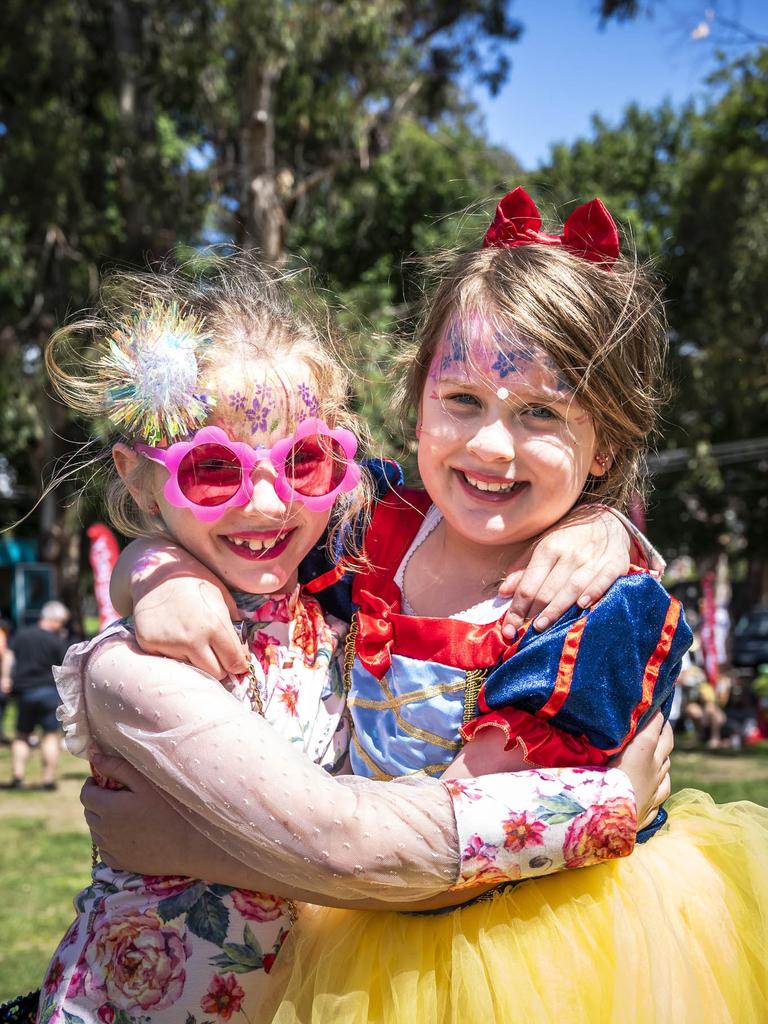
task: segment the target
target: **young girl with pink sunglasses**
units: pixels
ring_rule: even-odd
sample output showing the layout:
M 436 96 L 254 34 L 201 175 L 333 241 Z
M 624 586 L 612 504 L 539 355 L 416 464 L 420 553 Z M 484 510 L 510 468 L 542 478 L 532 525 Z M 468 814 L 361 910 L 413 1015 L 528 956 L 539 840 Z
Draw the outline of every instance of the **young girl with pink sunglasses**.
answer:
M 107 498 L 113 520 L 122 531 L 170 540 L 226 582 L 248 647 L 248 672 L 219 683 L 188 665 L 141 653 L 126 621 L 71 651 L 58 677 L 69 749 L 97 764 L 101 754 L 120 753 L 163 790 L 168 821 L 185 814 L 194 834 L 219 843 L 219 868 L 237 873 L 249 857 L 248 886 L 115 870 L 95 855 L 92 884 L 75 898 L 77 917 L 57 949 L 43 982 L 37 1021 L 125 1024 L 256 1020 L 262 987 L 295 916 L 293 897 L 346 905 L 409 905 L 451 890 L 456 901 L 488 884 L 462 862 L 453 790 L 438 782 L 385 786 L 333 774 L 345 769 L 349 736 L 342 679 L 344 624 L 326 613 L 297 579 L 300 562 L 326 543 L 336 552 L 376 488 L 387 491 L 387 470 L 361 471 L 352 419 L 345 406 L 346 382 L 329 339 L 307 314 L 296 312 L 289 290 L 249 261 L 225 260 L 202 282 L 170 274 L 121 277 L 106 285 L 100 315 L 61 330 L 48 351 L 48 366 L 57 390 L 72 405 L 111 427 L 114 475 Z M 575 787 L 586 809 L 617 801 L 626 807 L 625 847 L 632 845 L 636 798 L 642 815 L 668 790 L 663 765 L 667 749 L 657 729 L 624 761 L 622 770 L 491 776 L 477 783 L 471 826 L 495 832 L 511 813 Z M 534 865 L 518 850 L 508 857 L 508 877 L 563 868 L 562 829 L 549 829 L 546 865 Z M 267 837 L 255 872 L 250 835 L 259 829 Z M 158 545 L 145 569 L 174 556 Z M 595 844 L 590 860 L 612 855 L 609 843 Z M 310 822 L 291 821 L 299 804 Z M 110 784 L 96 769 L 97 784 Z

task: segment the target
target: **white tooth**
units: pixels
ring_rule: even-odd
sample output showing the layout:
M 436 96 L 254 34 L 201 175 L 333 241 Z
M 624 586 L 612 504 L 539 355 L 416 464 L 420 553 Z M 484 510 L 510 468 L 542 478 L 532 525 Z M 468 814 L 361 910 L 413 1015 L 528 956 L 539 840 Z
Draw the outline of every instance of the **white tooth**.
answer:
M 508 484 L 504 483 L 493 483 L 477 479 L 465 473 L 465 479 L 473 486 L 482 491 L 491 492 L 510 492 L 515 486 L 514 482 Z
M 250 539 L 247 543 L 251 551 L 258 551 L 262 550 L 265 546 L 261 541 L 254 539 Z

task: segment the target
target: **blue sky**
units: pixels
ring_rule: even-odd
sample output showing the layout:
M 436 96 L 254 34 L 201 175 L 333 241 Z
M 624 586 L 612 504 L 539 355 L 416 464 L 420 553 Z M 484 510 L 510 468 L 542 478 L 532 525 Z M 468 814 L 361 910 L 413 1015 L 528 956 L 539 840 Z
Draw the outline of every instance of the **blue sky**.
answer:
M 485 119 L 488 139 L 514 153 L 526 169 L 534 168 L 547 158 L 550 144 L 590 135 L 590 116 L 597 112 L 610 122 L 618 121 L 625 106 L 633 100 L 650 109 L 669 97 L 675 105 L 705 94 L 704 79 L 717 65 L 714 53 L 716 43 L 727 43 L 727 54 L 735 58 L 750 47 L 725 26 L 725 19 L 738 22 L 754 33 L 768 39 L 768 2 L 764 0 L 656 0 L 654 17 L 599 27 L 594 0 L 512 0 L 511 13 L 525 26 L 521 41 L 510 47 L 512 68 L 507 85 L 495 100 L 478 91 L 475 95 Z M 692 39 L 690 34 L 698 25 L 703 38 Z

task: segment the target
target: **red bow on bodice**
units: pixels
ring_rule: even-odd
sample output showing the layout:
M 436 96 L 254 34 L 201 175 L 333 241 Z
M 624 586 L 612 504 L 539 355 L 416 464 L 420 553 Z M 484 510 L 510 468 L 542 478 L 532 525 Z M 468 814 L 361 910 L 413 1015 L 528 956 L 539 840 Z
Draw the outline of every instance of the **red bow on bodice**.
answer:
M 358 630 L 355 647 L 357 656 L 366 669 L 377 679 L 382 679 L 386 674 L 390 666 L 394 637 L 394 629 L 388 604 L 377 596 L 366 593 L 368 612 L 357 611 Z
M 576 208 L 565 222 L 562 235 L 552 235 L 541 230 L 541 217 L 533 200 L 522 186 L 518 186 L 499 202 L 494 219 L 484 238 L 483 247 L 511 247 L 533 244 L 563 246 L 576 255 L 589 261 L 609 264 L 615 261 L 619 253 L 619 238 L 616 224 L 601 200 L 596 198 Z

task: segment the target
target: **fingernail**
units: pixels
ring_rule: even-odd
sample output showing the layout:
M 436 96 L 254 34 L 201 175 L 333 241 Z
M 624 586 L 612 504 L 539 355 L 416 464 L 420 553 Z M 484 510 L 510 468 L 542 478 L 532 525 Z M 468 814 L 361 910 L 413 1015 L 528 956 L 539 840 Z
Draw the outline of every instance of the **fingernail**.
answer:
M 591 606 L 592 600 L 589 595 L 583 595 L 577 600 L 577 605 L 582 608 L 586 608 Z
M 539 616 L 534 622 L 534 628 L 538 631 L 542 631 L 548 627 L 550 623 L 550 621 L 547 617 L 543 616 Z

